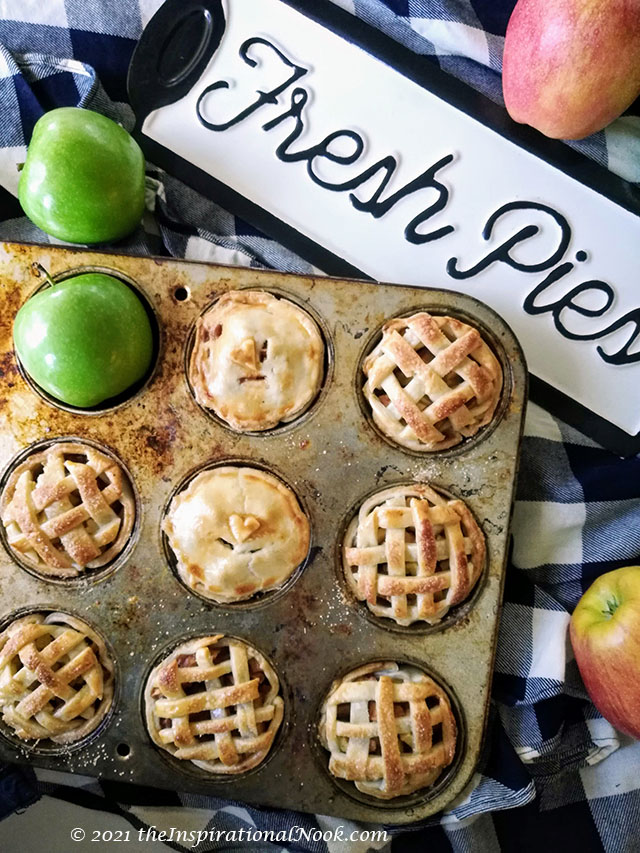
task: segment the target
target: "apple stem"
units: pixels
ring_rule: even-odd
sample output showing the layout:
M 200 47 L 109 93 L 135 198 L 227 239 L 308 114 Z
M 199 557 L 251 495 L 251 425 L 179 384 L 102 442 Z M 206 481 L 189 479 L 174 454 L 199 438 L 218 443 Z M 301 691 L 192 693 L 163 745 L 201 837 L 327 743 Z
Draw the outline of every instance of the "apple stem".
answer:
M 39 277 L 44 277 L 48 287 L 56 286 L 48 271 L 38 262 L 34 262 L 32 266 L 35 274 Z
M 24 161 L 16 164 L 16 168 L 18 172 L 21 172 L 25 165 Z

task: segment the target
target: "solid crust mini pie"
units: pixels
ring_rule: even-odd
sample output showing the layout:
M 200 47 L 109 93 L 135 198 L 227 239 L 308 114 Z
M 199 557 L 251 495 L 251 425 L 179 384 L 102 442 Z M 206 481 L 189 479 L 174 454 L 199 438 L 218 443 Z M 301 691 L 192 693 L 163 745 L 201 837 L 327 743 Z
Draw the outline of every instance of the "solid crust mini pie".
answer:
M 184 582 L 195 591 L 218 602 L 238 601 L 282 586 L 307 555 L 310 539 L 309 523 L 293 492 L 274 476 L 256 468 L 227 466 L 203 471 L 193 478 L 186 488 L 174 495 L 162 526 L 177 560 L 178 573 Z
M 320 726 L 320 741 L 330 753 L 329 770 L 336 777 L 354 782 L 358 790 L 373 797 L 387 799 L 410 794 L 433 784 L 454 758 L 456 745 L 456 724 L 448 698 L 440 686 L 418 668 L 393 662 L 377 662 L 360 667 L 334 683 L 323 705 Z
M 376 494 L 365 501 L 347 529 L 343 550 L 343 567 L 347 584 L 357 599 L 366 603 L 370 611 L 377 616 L 390 618 L 400 625 L 407 626 L 419 620 L 434 624 L 440 621 L 452 607 L 467 598 L 482 572 L 485 560 L 485 538 L 464 501 L 444 497 L 424 483 L 392 487 Z
M 363 362 L 363 371 L 367 378 L 363 392 L 372 409 L 374 421 L 383 433 L 397 443 L 412 450 L 435 451 L 448 448 L 471 436 L 491 421 L 500 397 L 503 379 L 500 363 L 476 329 L 452 317 L 435 316 L 422 312 L 409 317 L 393 319 L 385 324 L 381 341 Z
M 5 527 L 7 543 L 27 565 L 46 574 L 62 577 L 74 577 L 87 568 L 94 569 L 105 565 L 121 554 L 130 536 L 135 518 L 135 503 L 128 477 L 114 459 L 88 445 L 77 442 L 64 442 L 51 445 L 30 455 L 12 471 L 0 499 L 0 516 Z
M 239 431 L 261 431 L 291 420 L 303 412 L 317 395 L 323 376 L 324 344 L 317 325 L 308 314 L 290 301 L 264 292 L 239 291 L 226 293 L 198 319 L 195 341 L 190 362 L 189 376 L 197 401 Z
M 218 635 L 191 640 L 182 644 L 151 672 L 145 688 L 146 721 L 149 733 L 154 743 L 178 759 L 191 761 L 200 768 L 216 774 L 237 774 L 257 766 L 267 756 L 283 717 L 283 705 L 277 675 L 262 654 L 244 642 Z
M 88 625 L 71 615 L 57 612 L 30 614 L 11 623 L 0 635 L 0 703 L 3 721 L 23 740 L 48 739 L 58 744 L 69 744 L 86 736 L 96 729 L 111 707 L 114 690 L 114 670 L 103 641 Z

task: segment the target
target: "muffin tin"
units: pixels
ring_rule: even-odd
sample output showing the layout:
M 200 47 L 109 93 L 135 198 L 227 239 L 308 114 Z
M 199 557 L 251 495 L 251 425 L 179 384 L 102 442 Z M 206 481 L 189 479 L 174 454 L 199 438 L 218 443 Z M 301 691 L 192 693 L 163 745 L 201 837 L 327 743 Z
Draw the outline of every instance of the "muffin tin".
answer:
M 44 743 L 22 743 L 1 727 L 0 758 L 115 780 L 226 797 L 250 803 L 388 824 L 416 821 L 445 808 L 468 785 L 479 757 L 486 719 L 526 394 L 526 370 L 521 350 L 509 327 L 492 311 L 470 297 L 443 291 L 291 275 L 156 258 L 139 258 L 81 250 L 0 243 L 0 463 L 4 482 L 14 460 L 32 445 L 75 436 L 114 453 L 131 475 L 136 495 L 136 542 L 119 565 L 69 581 L 41 578 L 19 566 L 4 547 L 0 549 L 0 617 L 3 627 L 20 612 L 62 610 L 82 617 L 105 639 L 115 659 L 117 700 L 112 715 L 89 740 L 63 749 Z M 487 536 L 487 566 L 470 599 L 452 610 L 440 625 L 399 627 L 369 618 L 365 607 L 352 599 L 341 576 L 340 548 L 347 525 L 364 497 L 389 485 L 422 480 L 466 501 Z M 232 462 L 266 468 L 292 488 L 311 522 L 311 545 L 306 562 L 282 591 L 231 605 L 219 605 L 190 593 L 176 578 L 161 531 L 162 517 L 173 493 L 198 469 Z M 43 282 L 40 263 L 56 281 L 81 271 L 106 271 L 136 285 L 148 301 L 159 325 L 158 360 L 149 381 L 129 399 L 86 414 L 54 405 L 26 381 L 14 356 L 11 332 L 16 310 Z M 241 288 L 264 289 L 297 302 L 318 321 L 328 347 L 324 383 L 315 402 L 299 419 L 263 433 L 238 434 L 198 407 L 189 387 L 185 371 L 197 316 L 223 292 Z M 384 320 L 418 310 L 455 315 L 478 326 L 499 358 L 504 374 L 503 395 L 492 423 L 461 445 L 438 453 L 415 453 L 390 444 L 373 424 L 361 392 L 361 361 L 376 343 Z M 285 706 L 284 721 L 267 761 L 242 775 L 219 778 L 165 755 L 153 745 L 144 727 L 142 694 L 148 673 L 168 651 L 187 639 L 216 633 L 237 637 L 256 647 L 272 663 L 280 679 Z M 375 660 L 403 660 L 424 669 L 448 691 L 460 731 L 455 761 L 431 790 L 390 801 L 376 801 L 328 774 L 328 757 L 316 735 L 321 705 L 334 679 L 360 665 Z

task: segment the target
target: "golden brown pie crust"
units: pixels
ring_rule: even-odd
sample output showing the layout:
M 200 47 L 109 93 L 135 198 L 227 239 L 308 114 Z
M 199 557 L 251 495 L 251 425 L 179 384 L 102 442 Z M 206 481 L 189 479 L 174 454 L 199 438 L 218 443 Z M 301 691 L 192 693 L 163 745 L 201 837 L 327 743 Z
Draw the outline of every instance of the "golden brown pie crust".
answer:
M 259 765 L 267 756 L 282 720 L 284 707 L 277 675 L 261 653 L 246 643 L 220 634 L 191 640 L 180 645 L 150 673 L 145 688 L 145 711 L 148 730 L 154 743 L 178 759 L 188 761 L 214 774 L 238 774 Z
M 8 544 L 26 564 L 43 573 L 61 577 L 73 577 L 88 569 L 100 568 L 115 559 L 124 548 L 132 532 L 135 515 L 135 500 L 127 475 L 115 460 L 90 445 L 78 442 L 58 442 L 30 455 L 11 472 L 0 499 L 0 516 L 4 525 Z
M 391 662 L 376 662 L 362 666 L 334 682 L 322 707 L 319 733 L 322 744 L 330 753 L 329 770 L 335 777 L 354 782 L 358 790 L 378 799 L 387 799 L 410 794 L 432 785 L 454 758 L 457 734 L 456 724 L 449 701 L 443 689 L 424 672 L 413 666 Z
M 218 602 L 230 602 L 244 600 L 256 594 L 281 587 L 306 557 L 310 540 L 309 522 L 293 492 L 274 476 L 260 469 L 249 467 L 223 466 L 199 472 L 172 500 L 162 526 L 177 561 L 178 572 L 185 584 L 195 591 Z
M 70 744 L 85 737 L 96 729 L 111 707 L 114 693 L 114 674 L 113 665 L 102 640 L 86 623 L 67 613 L 32 613 L 13 621 L 0 635 L 0 704 L 3 720 L 22 740 L 49 740 L 58 744 Z
M 435 451 L 449 448 L 474 435 L 491 421 L 500 398 L 503 379 L 500 363 L 476 329 L 453 317 L 432 315 L 421 312 L 410 317 L 393 319 L 384 325 L 382 339 L 364 361 L 363 370 L 366 377 L 363 393 L 371 407 L 374 421 L 383 433 L 399 445 L 418 451 Z
M 368 609 L 377 616 L 390 618 L 403 627 L 421 620 L 434 625 L 446 615 L 451 607 L 465 600 L 477 582 L 484 566 L 486 554 L 485 538 L 465 503 L 458 499 L 449 499 L 425 484 L 393 486 L 366 499 L 347 529 L 343 549 L 343 569 L 347 584 L 357 599 L 366 602 Z
M 324 344 L 316 323 L 306 312 L 290 301 L 262 291 L 233 291 L 224 295 L 200 317 L 197 323 L 195 341 L 190 361 L 189 378 L 197 400 L 204 407 L 210 409 L 235 429 L 241 431 L 262 431 L 292 420 L 308 408 L 317 394 L 323 378 Z

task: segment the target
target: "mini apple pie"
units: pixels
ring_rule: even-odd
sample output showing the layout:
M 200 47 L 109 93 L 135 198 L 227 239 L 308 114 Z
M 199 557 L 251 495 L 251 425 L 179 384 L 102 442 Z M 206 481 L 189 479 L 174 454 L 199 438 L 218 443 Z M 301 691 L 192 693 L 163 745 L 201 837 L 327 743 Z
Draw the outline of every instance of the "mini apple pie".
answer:
M 221 603 L 244 600 L 256 594 L 281 587 L 306 557 L 310 540 L 310 525 L 293 492 L 274 476 L 260 469 L 248 467 L 223 466 L 203 471 L 195 476 L 172 500 L 162 526 L 177 561 L 178 572 L 185 584 L 198 593 Z
M 228 292 L 199 318 L 190 363 L 189 376 L 197 401 L 204 407 L 212 410 L 237 431 L 262 431 L 292 420 L 308 408 L 318 393 L 323 378 L 324 344 L 317 325 L 308 314 L 289 300 L 258 291 Z
M 262 654 L 244 642 L 218 635 L 194 639 L 182 644 L 151 672 L 145 686 L 145 709 L 148 731 L 154 743 L 178 759 L 190 761 L 199 767 L 214 774 L 237 774 L 258 766 L 267 756 L 283 718 L 283 704 L 277 675 Z
M 381 341 L 363 362 L 363 370 L 367 380 L 362 391 L 371 407 L 375 423 L 384 434 L 400 445 L 416 451 L 436 451 L 448 448 L 475 434 L 492 419 L 501 394 L 503 378 L 500 363 L 476 329 L 452 317 L 435 316 L 422 312 L 407 318 L 396 318 L 385 324 Z
M 420 620 L 435 625 L 445 616 L 451 607 L 466 600 L 484 568 L 486 546 L 483 534 L 465 503 L 461 500 L 444 497 L 424 483 L 392 487 L 376 494 L 365 501 L 347 529 L 343 549 L 343 569 L 348 586 L 358 600 L 366 602 L 368 609 L 377 616 L 389 618 L 404 627 Z
M 410 794 L 434 784 L 444 769 L 453 762 L 456 747 L 457 729 L 449 700 L 441 687 L 417 667 L 393 662 L 377 662 L 362 666 L 334 682 L 322 708 L 319 734 L 322 744 L 330 753 L 329 770 L 333 776 L 354 782 L 359 791 L 379 799 L 387 799 Z
M 85 737 L 96 729 L 111 707 L 114 693 L 114 669 L 103 641 L 86 623 L 68 614 L 56 612 L 47 614 L 34 613 L 15 620 L 0 635 L 0 705 L 4 722 L 23 740 L 49 740 L 58 744 L 69 744 Z
M 45 574 L 61 577 L 73 577 L 85 570 L 105 566 L 122 552 L 132 532 L 135 514 L 135 505 L 132 489 L 127 476 L 114 459 L 86 444 L 78 442 L 59 442 L 31 454 L 11 472 L 0 499 L 0 517 L 5 528 L 7 544 L 25 564 Z

